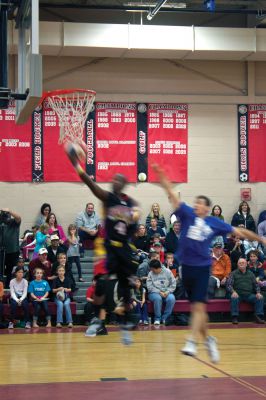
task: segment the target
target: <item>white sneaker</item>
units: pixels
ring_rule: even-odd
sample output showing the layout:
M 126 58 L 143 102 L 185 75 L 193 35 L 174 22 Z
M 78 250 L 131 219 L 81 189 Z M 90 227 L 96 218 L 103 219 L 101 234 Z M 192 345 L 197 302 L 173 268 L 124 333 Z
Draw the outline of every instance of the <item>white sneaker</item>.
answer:
M 13 322 L 10 321 L 8 327 L 8 329 L 14 329 L 14 325 Z
M 93 318 L 91 321 L 91 322 L 85 333 L 85 336 L 90 337 L 95 337 L 97 333 L 97 330 L 102 327 L 102 322 L 101 320 L 97 318 Z
M 29 322 L 27 322 L 25 326 L 25 329 L 31 329 L 31 323 Z
M 155 320 L 154 323 L 154 325 L 160 325 L 160 320 Z
M 216 338 L 212 336 L 208 336 L 207 341 L 206 339 L 205 345 L 212 363 L 218 363 L 220 360 L 220 354 L 217 346 L 217 342 Z
M 192 356 L 192 357 L 197 355 L 197 345 L 195 341 L 191 340 L 187 340 L 184 347 L 181 349 L 181 353 L 183 353 L 185 355 Z

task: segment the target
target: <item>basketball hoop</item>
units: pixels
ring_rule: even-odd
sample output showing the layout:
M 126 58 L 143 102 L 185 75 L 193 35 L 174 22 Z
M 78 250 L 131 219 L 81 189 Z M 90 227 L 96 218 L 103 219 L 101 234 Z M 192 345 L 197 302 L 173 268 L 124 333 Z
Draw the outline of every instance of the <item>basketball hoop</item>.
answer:
M 59 143 L 61 144 L 65 142 L 78 142 L 83 139 L 84 128 L 85 122 L 92 107 L 96 95 L 95 91 L 83 89 L 68 89 L 66 90 L 57 90 L 48 92 L 44 94 L 43 99 L 47 100 L 49 105 L 56 113 L 59 120 L 60 130 Z

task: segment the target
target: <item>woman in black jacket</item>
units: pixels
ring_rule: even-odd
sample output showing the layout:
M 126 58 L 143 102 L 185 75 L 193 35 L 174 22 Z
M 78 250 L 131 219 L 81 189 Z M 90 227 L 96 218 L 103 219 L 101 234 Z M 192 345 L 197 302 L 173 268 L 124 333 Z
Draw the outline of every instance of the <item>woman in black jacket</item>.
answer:
M 247 202 L 246 201 L 242 201 L 239 205 L 238 213 L 237 211 L 233 216 L 231 223 L 232 226 L 237 227 L 242 224 L 246 229 L 256 232 L 256 227 L 255 222 L 253 217 L 250 213 L 250 208 Z

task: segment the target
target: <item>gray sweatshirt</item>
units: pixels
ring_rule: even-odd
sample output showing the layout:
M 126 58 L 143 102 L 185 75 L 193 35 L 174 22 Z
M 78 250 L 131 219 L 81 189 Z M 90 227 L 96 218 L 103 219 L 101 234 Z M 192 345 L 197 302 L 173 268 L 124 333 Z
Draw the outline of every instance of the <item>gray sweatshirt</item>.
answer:
M 17 301 L 19 297 L 21 299 L 19 300 L 24 300 L 27 296 L 28 285 L 28 281 L 27 280 L 23 278 L 19 283 L 16 278 L 15 278 L 10 281 L 10 290 L 11 298 Z
M 170 270 L 164 267 L 162 267 L 161 273 L 157 274 L 156 274 L 151 271 L 149 272 L 147 280 L 147 288 L 149 293 L 153 293 L 166 292 L 172 293 L 175 291 L 176 287 L 176 281 L 174 276 Z

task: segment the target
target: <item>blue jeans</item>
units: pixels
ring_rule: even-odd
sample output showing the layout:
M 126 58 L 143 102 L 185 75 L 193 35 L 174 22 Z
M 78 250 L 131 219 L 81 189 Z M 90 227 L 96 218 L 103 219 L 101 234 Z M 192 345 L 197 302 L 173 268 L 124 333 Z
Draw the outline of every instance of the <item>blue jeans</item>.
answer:
M 30 321 L 29 312 L 29 306 L 27 298 L 25 298 L 22 302 L 21 306 L 19 306 L 17 302 L 12 298 L 10 299 L 11 319 L 13 321 L 14 321 L 16 316 L 16 311 L 18 307 L 19 307 L 23 308 L 25 321 L 28 322 Z
M 63 323 L 63 310 L 65 307 L 66 322 L 68 323 L 72 323 L 72 315 L 70 305 L 70 298 L 67 298 L 63 303 L 62 301 L 55 298 L 55 302 L 57 306 L 57 323 Z
M 162 298 L 160 294 L 158 293 L 150 293 L 148 297 L 149 297 L 149 300 L 153 302 L 154 308 L 155 320 L 160 320 L 165 321 L 171 314 L 174 307 L 176 301 L 175 296 L 171 293 L 170 292 L 166 298 Z M 165 304 L 165 309 L 163 315 L 161 316 L 163 301 Z
M 69 271 L 73 272 L 72 271 L 72 264 L 75 263 L 77 267 L 79 278 L 79 279 L 82 278 L 81 267 L 80 260 L 80 256 L 70 256 L 68 257 Z
M 234 316 L 238 316 L 239 314 L 239 303 L 244 301 L 248 303 L 255 304 L 255 314 L 259 316 L 265 315 L 264 314 L 264 298 L 258 300 L 255 294 L 251 294 L 247 296 L 240 296 L 237 298 L 232 298 L 231 296 L 231 315 Z
M 147 305 L 145 302 L 141 308 L 141 303 L 137 303 L 136 307 L 135 308 L 136 312 L 140 315 L 140 320 L 144 321 L 148 321 L 148 314 Z
M 47 321 L 51 320 L 51 317 L 49 311 L 48 305 L 48 301 L 46 300 L 45 300 L 41 302 L 35 301 L 33 299 L 33 305 L 34 309 L 33 320 L 37 321 L 39 314 L 40 310 L 43 309 L 45 314 L 46 318 Z

